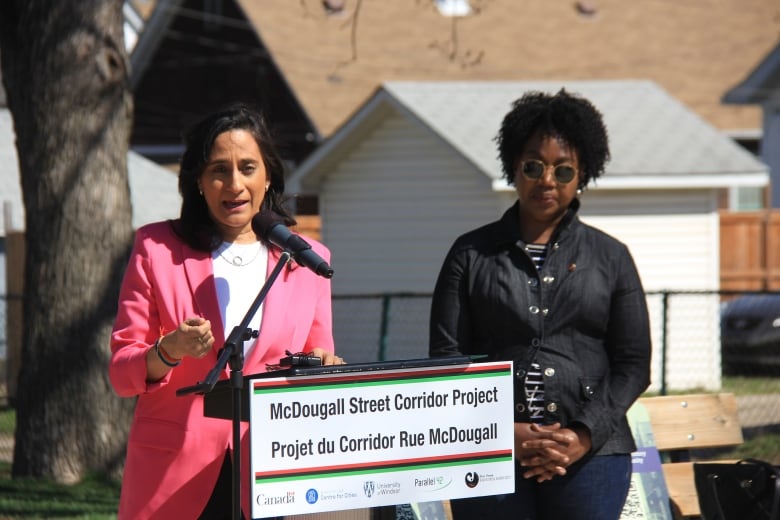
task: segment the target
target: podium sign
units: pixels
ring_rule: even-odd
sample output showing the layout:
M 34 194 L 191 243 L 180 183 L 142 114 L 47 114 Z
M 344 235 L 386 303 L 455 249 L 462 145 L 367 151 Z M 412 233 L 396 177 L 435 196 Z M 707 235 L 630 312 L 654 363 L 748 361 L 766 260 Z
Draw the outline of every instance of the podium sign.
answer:
M 260 518 L 510 493 L 514 492 L 514 446 L 512 362 L 495 362 L 257 379 L 249 387 L 251 498 L 252 518 Z

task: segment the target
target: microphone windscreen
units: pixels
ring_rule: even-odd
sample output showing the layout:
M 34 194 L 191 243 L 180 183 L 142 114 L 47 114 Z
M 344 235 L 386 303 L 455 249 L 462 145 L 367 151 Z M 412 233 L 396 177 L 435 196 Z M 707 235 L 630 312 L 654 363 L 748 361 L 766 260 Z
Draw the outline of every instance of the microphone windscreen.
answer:
M 264 210 L 257 213 L 252 219 L 252 223 L 251 223 L 253 231 L 258 235 L 267 240 L 271 229 L 278 224 L 283 224 L 282 220 L 275 212 L 268 210 Z

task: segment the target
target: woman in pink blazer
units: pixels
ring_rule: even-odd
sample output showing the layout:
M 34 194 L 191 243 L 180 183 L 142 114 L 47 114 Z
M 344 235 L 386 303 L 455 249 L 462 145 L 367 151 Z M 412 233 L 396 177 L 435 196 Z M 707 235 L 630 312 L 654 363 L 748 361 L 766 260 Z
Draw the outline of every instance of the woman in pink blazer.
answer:
M 235 105 L 204 119 L 188 133 L 179 176 L 179 190 L 183 199 L 180 219 L 157 223 L 139 228 L 120 292 L 118 312 L 111 339 L 112 358 L 109 369 L 112 386 L 120 396 L 138 398 L 129 438 L 119 510 L 119 519 L 231 518 L 232 429 L 230 420 L 203 417 L 203 395 L 176 396 L 176 390 L 199 383 L 215 365 L 222 345 L 247 312 L 271 270 L 276 266 L 281 253 L 254 233 L 250 222 L 260 210 L 272 210 L 289 226 L 295 222 L 282 205 L 284 169 L 261 115 L 245 106 Z M 282 270 L 249 326 L 260 334 L 244 343 L 244 375 L 262 372 L 285 356 L 285 351 L 312 353 L 322 358 L 325 365 L 344 362 L 333 354 L 330 281 L 290 261 Z M 242 422 L 242 468 L 248 468 L 247 424 Z M 248 519 L 249 482 L 242 480 L 243 514 Z M 313 249 L 327 261 L 330 253 L 322 244 L 309 239 Z M 220 378 L 227 379 L 227 367 Z

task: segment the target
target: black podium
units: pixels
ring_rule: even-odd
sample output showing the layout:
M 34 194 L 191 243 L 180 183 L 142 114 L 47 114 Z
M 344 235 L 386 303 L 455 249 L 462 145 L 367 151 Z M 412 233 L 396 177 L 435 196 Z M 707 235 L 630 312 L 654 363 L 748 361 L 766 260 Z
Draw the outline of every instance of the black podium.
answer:
M 421 358 L 321 366 L 293 366 L 279 370 L 243 376 L 242 392 L 244 394 L 240 401 L 240 421 L 248 422 L 250 414 L 250 401 L 248 393 L 252 387 L 252 381 L 260 379 L 273 378 L 292 378 L 300 376 L 343 374 L 370 373 L 379 371 L 418 368 L 464 365 L 475 362 L 471 356 L 453 356 L 440 358 Z M 229 420 L 233 421 L 234 397 L 234 388 L 230 380 L 223 380 L 216 383 L 211 391 L 204 394 L 204 416 Z M 396 506 L 381 506 L 371 508 L 371 520 L 394 520 L 396 516 Z

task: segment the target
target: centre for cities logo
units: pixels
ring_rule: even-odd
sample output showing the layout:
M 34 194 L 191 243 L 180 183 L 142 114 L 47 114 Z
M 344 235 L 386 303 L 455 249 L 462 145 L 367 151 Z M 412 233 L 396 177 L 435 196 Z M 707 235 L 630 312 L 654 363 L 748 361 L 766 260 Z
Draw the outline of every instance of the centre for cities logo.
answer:
M 365 481 L 363 487 L 366 497 L 371 498 L 373 495 L 375 491 L 376 487 L 376 485 L 374 481 Z
M 472 488 L 477 486 L 479 482 L 479 477 L 478 472 L 475 471 L 471 472 L 467 472 L 465 476 L 465 483 L 467 487 Z

